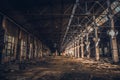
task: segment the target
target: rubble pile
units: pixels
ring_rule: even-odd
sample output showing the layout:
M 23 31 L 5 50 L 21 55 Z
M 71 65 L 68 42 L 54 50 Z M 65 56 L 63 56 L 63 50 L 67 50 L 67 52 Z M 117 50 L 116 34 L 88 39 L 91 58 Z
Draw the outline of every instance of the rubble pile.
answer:
M 96 61 L 93 59 L 85 59 L 78 58 L 80 59 L 74 58 L 68 58 L 60 56 L 52 57 L 53 56 L 38 60 L 31 60 L 26 62 L 26 66 L 25 70 L 18 70 L 12 71 L 14 72 L 9 71 L 6 73 L 1 73 L 6 77 L 2 80 L 20 80 L 18 79 L 27 80 L 119 80 L 120 78 L 120 65 L 118 64 L 112 64 L 105 61 Z M 10 65 L 9 64 L 10 68 L 15 68 L 14 65 Z

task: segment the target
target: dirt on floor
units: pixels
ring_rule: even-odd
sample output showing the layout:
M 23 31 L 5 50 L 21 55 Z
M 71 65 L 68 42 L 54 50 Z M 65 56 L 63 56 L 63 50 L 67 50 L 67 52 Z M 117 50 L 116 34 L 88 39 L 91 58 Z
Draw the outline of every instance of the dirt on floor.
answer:
M 69 58 L 62 56 L 50 56 L 37 60 L 31 60 L 24 63 L 25 69 L 23 70 L 19 70 L 17 64 L 12 64 L 8 66 L 10 66 L 9 68 L 11 69 L 4 70 L 0 72 L 1 73 L 0 80 L 120 80 L 120 65 L 118 64 L 114 64 L 98 61 L 96 61 L 92 59 L 70 58 Z

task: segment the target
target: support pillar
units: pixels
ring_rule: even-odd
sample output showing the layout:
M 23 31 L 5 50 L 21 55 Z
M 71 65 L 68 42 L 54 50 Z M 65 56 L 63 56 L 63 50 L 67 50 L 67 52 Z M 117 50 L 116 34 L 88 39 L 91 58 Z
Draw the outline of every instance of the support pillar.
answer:
M 74 57 L 74 44 L 72 44 L 72 48 L 73 54 L 72 52 L 72 57 Z
M 95 43 L 95 48 L 96 58 L 97 62 L 100 58 L 100 54 L 99 47 L 98 43 L 99 44 L 98 31 L 98 27 L 95 27 L 95 41 L 94 39 Z
M 40 57 L 43 57 L 43 44 L 41 42 L 41 50 Z
M 77 51 L 76 48 L 77 50 L 76 42 L 75 43 L 75 59 L 77 56 Z
M 107 43 L 102 43 L 101 46 L 102 53 L 103 57 L 105 55 L 104 46 L 106 45 L 103 45 Z
M 67 48 L 67 54 L 69 57 L 69 48 Z M 57 57 L 57 54 L 56 55 Z
M 18 36 L 17 45 L 17 49 L 16 60 L 18 60 L 20 63 L 21 58 L 20 60 L 21 53 L 20 55 L 21 51 L 21 31 L 19 27 L 18 32 Z
M 87 33 L 86 36 L 86 46 L 87 58 L 90 58 L 90 46 L 89 37 L 89 33 Z
M 21 39 L 22 35 L 20 27 L 18 30 L 18 36 L 17 49 L 16 59 L 19 63 L 19 68 L 20 70 L 23 69 L 23 60 L 22 62 L 23 58 L 21 56 Z
M 113 60 L 115 63 L 119 62 L 118 52 L 117 43 L 116 36 L 117 34 L 115 30 L 114 21 L 113 14 L 112 10 L 110 6 L 110 0 L 107 0 L 108 10 L 109 14 L 108 17 L 110 20 L 110 24 L 111 30 L 109 32 L 110 37 L 111 35 L 110 41 L 111 41 L 112 55 Z
M 78 52 L 78 56 L 77 56 L 79 59 L 80 55 L 80 49 L 79 40 L 77 45 L 79 46 L 77 46 Z
M 88 51 L 87 56 L 88 60 L 90 57 L 90 48 L 89 46 L 87 53 Z M 90 44 L 90 43 L 89 42 L 89 44 Z
M 76 58 L 78 58 L 78 40 L 76 43 Z
M 81 57 L 84 58 L 84 48 L 83 37 L 81 37 Z
M 96 22 L 94 22 L 95 34 L 94 43 L 95 41 L 95 55 L 97 62 L 100 58 L 100 54 L 99 47 L 99 43 L 100 39 L 98 37 L 98 28 L 96 24 Z M 95 16 L 93 16 L 93 20 L 95 21 Z
M 30 49 L 29 43 L 30 45 L 30 37 L 28 33 L 27 36 L 27 47 L 26 58 L 28 61 L 29 57 L 29 49 L 30 51 L 29 47 Z
M 3 27 L 3 16 L 0 16 L 0 64 L 2 64 L 2 59 L 3 55 L 4 51 L 3 53 L 4 49 L 4 45 L 5 47 L 4 41 L 5 31 Z
M 112 56 L 113 60 L 115 63 L 118 62 L 119 62 L 118 51 L 117 44 L 116 37 L 113 39 L 111 39 L 112 52 Z
M 72 57 L 75 57 L 75 41 L 74 43 L 74 47 L 73 45 L 74 51 L 74 56 Z

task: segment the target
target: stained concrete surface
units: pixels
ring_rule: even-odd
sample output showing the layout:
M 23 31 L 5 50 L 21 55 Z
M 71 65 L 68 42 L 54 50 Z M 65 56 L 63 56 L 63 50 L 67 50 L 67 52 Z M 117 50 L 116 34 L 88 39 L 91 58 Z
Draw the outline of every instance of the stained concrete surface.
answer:
M 120 80 L 120 66 L 119 64 L 115 65 L 116 64 L 107 63 L 99 61 L 95 61 L 94 59 L 84 59 L 78 58 L 80 59 L 75 58 L 71 58 L 60 56 L 48 56 L 50 57 L 41 58 L 43 59 L 33 60 L 28 61 L 25 63 L 26 69 L 24 70 L 18 70 L 18 65 L 14 64 L 9 65 L 10 67 L 9 71 L 8 69 L 5 69 L 1 74 L 0 80 Z

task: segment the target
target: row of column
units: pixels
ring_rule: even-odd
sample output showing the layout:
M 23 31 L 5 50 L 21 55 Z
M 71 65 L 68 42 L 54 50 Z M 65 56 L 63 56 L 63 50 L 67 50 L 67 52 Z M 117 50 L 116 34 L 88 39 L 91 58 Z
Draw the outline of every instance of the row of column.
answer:
M 45 56 L 49 55 L 50 53 L 50 52 L 49 48 L 45 45 L 37 38 L 31 34 L 24 30 L 13 22 L 7 17 L 3 15 L 0 15 L 0 32 L 1 30 L 0 35 L 0 42 L 1 40 L 0 47 L 0 64 L 10 62 L 14 60 L 16 60 L 20 62 L 24 60 L 33 59 L 39 58 Z
M 94 44 L 90 42 L 89 37 L 89 33 L 86 34 L 86 36 L 81 36 L 79 39 L 79 40 L 74 41 L 72 45 L 71 43 L 72 47 L 71 45 L 67 50 L 68 50 L 67 54 L 70 54 L 69 50 L 70 51 L 72 51 L 74 55 L 73 56 L 73 57 L 80 58 L 80 57 L 83 58 L 85 57 L 90 58 L 91 52 L 90 48 L 91 49 L 90 43 L 91 44 L 95 45 L 94 46 L 95 54 L 95 59 L 98 61 L 100 58 L 100 50 L 99 45 L 100 39 L 98 35 L 98 27 L 95 27 L 95 33 L 94 31 L 95 35 L 95 38 L 93 38 Z M 111 45 L 110 45 L 112 49 L 112 53 L 111 51 L 112 55 L 112 56 L 113 62 L 117 63 L 115 62 L 119 62 L 119 58 L 118 53 L 117 42 L 115 34 L 113 38 L 113 36 L 110 36 Z M 113 21 L 111 24 L 113 25 Z M 85 55 L 86 53 L 86 57 Z
M 71 56 L 77 58 L 82 58 L 87 57 L 89 59 L 91 55 L 91 44 L 94 45 L 94 51 L 95 49 L 94 53 L 95 52 L 94 56 L 95 54 L 95 58 L 97 61 L 100 60 L 100 49 L 99 45 L 100 39 L 98 35 L 98 27 L 95 27 L 95 31 L 94 29 L 95 33 L 94 31 L 95 37 L 93 39 L 94 43 L 89 40 L 89 33 L 88 33 L 84 36 L 79 37 L 79 39 L 73 42 L 67 49 L 66 53 Z M 116 36 L 112 37 L 111 35 L 110 37 L 111 45 L 108 46 L 111 46 L 112 50 L 111 54 L 112 52 L 112 56 L 113 62 L 117 63 L 115 62 L 119 62 L 119 59 L 117 45 Z
M 73 49 L 73 51 L 72 51 L 74 55 L 74 57 L 79 58 L 79 57 L 84 58 L 86 53 L 86 57 L 89 58 L 90 58 L 90 47 L 91 49 L 90 45 L 91 43 L 89 39 L 89 32 L 85 33 L 82 31 L 81 32 L 81 37 L 80 35 L 78 40 L 74 40 L 73 44 L 70 44 L 75 46 L 72 46 L 66 50 L 68 50 L 68 55 L 69 53 L 69 52 L 71 49 L 72 47 Z M 112 50 L 112 52 L 111 50 L 113 62 L 117 63 L 118 62 L 119 62 L 118 50 L 117 46 L 116 33 L 116 32 L 114 24 L 114 18 L 112 10 L 110 4 L 110 0 L 107 0 L 108 9 L 108 13 L 107 16 L 109 20 L 109 25 L 111 28 L 109 32 L 110 37 L 110 41 L 111 45 L 110 45 Z M 98 26 L 96 24 L 95 20 L 95 16 L 93 16 L 94 28 L 94 40 L 93 38 L 94 44 L 92 43 L 93 44 L 95 49 L 94 48 L 95 52 L 95 56 L 96 60 L 99 60 L 100 58 L 100 54 L 99 45 L 100 39 L 98 35 Z

